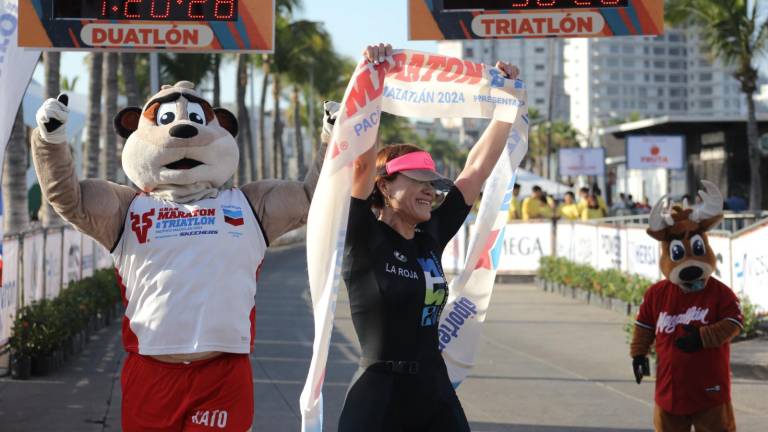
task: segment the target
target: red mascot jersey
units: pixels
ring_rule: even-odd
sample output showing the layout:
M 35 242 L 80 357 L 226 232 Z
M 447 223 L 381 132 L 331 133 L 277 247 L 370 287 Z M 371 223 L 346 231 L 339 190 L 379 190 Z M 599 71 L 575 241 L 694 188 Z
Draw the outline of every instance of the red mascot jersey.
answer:
M 741 327 L 743 319 L 738 299 L 730 288 L 711 276 L 704 289 L 698 292 L 684 293 L 678 286 L 667 280 L 654 284 L 646 293 L 637 318 L 637 325 L 655 331 L 658 360 L 655 401 L 663 410 L 675 415 L 689 415 L 730 401 L 730 385 L 729 342 L 714 348 L 705 348 L 693 353 L 686 353 L 675 346 L 675 341 L 688 334 L 683 328 L 687 323 L 698 327 L 714 324 L 724 319 L 730 320 Z

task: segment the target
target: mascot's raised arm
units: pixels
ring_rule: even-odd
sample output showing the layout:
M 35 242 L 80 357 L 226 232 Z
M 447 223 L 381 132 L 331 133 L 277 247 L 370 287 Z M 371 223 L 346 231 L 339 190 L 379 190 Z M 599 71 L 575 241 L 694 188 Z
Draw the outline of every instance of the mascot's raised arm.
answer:
M 38 127 L 33 134 L 32 153 L 43 195 L 63 218 L 110 250 L 121 283 L 126 311 L 123 321 L 123 342 L 128 355 L 122 374 L 122 430 L 183 430 L 212 426 L 222 430 L 249 431 L 253 415 L 253 392 L 249 356 L 254 344 L 255 300 L 258 273 L 269 241 L 304 224 L 325 152 L 321 149 L 304 181 L 262 180 L 231 189 L 222 188 L 237 170 L 239 156 L 235 137 L 239 129 L 234 115 L 225 109 L 211 107 L 190 82 L 182 81 L 153 95 L 143 108 L 124 108 L 113 121 L 118 134 L 126 139 L 122 157 L 123 170 L 137 189 L 97 179 L 77 180 L 64 129 L 68 113 L 65 97 L 47 100 L 37 113 Z M 337 106 L 327 102 L 323 139 L 327 142 Z
M 718 224 L 722 218 L 723 202 L 722 195 L 713 183 L 703 180 L 705 190 L 699 192 L 701 203 L 689 209 L 686 202 L 682 206 L 664 207 L 662 198 L 652 209 L 649 220 L 648 235 L 661 242 L 660 268 L 666 278 L 650 287 L 645 295 L 637 318 L 630 350 L 636 380 L 639 385 L 643 376 L 650 373 L 647 356 L 654 341 L 658 358 L 654 422 L 657 431 L 690 431 L 692 425 L 698 430 L 735 431 L 735 421 L 731 404 L 730 383 L 729 341 L 741 331 L 743 318 L 738 300 L 730 288 L 712 276 L 716 266 L 716 256 L 708 241 L 707 231 Z

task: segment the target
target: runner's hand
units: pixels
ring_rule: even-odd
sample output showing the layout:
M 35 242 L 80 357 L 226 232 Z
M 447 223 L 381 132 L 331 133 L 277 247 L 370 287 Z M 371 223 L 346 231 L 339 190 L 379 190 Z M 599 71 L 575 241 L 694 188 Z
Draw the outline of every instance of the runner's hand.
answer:
M 384 62 L 385 57 L 392 56 L 392 46 L 388 44 L 381 43 L 377 45 L 370 45 L 363 51 L 363 55 L 367 60 L 375 65 L 377 65 Z
M 520 71 L 518 67 L 509 63 L 501 61 L 497 61 L 495 67 L 501 71 L 505 76 L 506 78 L 511 79 L 517 79 L 519 75 Z
M 674 344 L 681 350 L 688 353 L 692 353 L 701 350 L 703 347 L 703 343 L 701 337 L 699 328 L 695 326 L 689 324 L 682 327 L 686 331 L 687 335 L 677 339 Z
M 650 376 L 650 370 L 649 361 L 646 356 L 637 356 L 633 358 L 632 366 L 635 378 L 637 384 L 641 383 L 643 376 Z
M 68 95 L 62 94 L 56 99 L 50 98 L 46 100 L 36 113 L 36 120 L 41 137 L 45 141 L 49 143 L 61 144 L 66 142 L 66 131 L 64 125 L 67 121 L 69 112 L 68 103 Z

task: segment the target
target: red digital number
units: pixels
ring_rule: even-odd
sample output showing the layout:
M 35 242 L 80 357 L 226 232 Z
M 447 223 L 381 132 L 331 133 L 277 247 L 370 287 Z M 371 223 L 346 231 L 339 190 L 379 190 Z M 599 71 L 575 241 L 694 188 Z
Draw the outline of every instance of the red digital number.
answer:
M 123 11 L 124 11 L 124 16 L 127 18 L 136 19 L 141 18 L 141 15 L 137 13 L 130 13 L 129 10 L 129 5 L 131 4 L 140 3 L 144 0 L 125 0 Z
M 166 5 L 165 12 L 162 14 L 156 13 L 156 4 L 158 0 L 152 0 L 150 15 L 154 18 L 159 19 L 166 18 L 169 16 L 170 12 L 171 0 L 165 0 Z
M 530 0 L 513 0 L 512 4 L 510 5 L 514 8 L 523 8 L 528 6 L 530 2 Z
M 591 6 L 592 4 L 592 0 L 574 0 L 574 3 L 578 6 Z
M 541 7 L 550 7 L 554 5 L 556 0 L 537 0 L 537 5 Z
M 101 17 L 104 18 L 106 17 L 107 7 L 108 0 L 102 0 Z
M 602 5 L 607 6 L 615 6 L 619 4 L 621 0 L 600 0 Z
M 188 14 L 189 18 L 204 20 L 205 16 L 202 14 L 203 8 L 202 4 L 206 3 L 208 1 L 206 0 L 190 0 L 190 2 L 188 10 Z M 194 5 L 198 5 L 198 11 L 202 13 L 201 14 L 197 14 L 193 13 L 193 11 Z
M 215 0 L 214 13 L 214 18 L 223 20 L 226 19 L 231 19 L 234 15 L 234 0 Z M 223 6 L 228 6 L 229 8 L 227 14 L 222 14 L 220 8 Z

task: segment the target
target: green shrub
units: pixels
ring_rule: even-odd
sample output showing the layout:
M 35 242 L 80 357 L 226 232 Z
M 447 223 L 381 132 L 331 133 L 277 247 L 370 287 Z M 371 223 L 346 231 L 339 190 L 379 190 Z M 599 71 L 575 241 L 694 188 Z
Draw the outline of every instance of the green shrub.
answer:
M 90 318 L 105 312 L 114 306 L 120 299 L 120 293 L 113 270 L 99 270 L 92 277 L 70 283 L 54 300 L 43 299 L 21 308 L 17 311 L 10 340 L 10 347 L 16 353 L 33 357 L 49 355 L 53 351 L 62 347 L 67 339 L 87 327 Z

